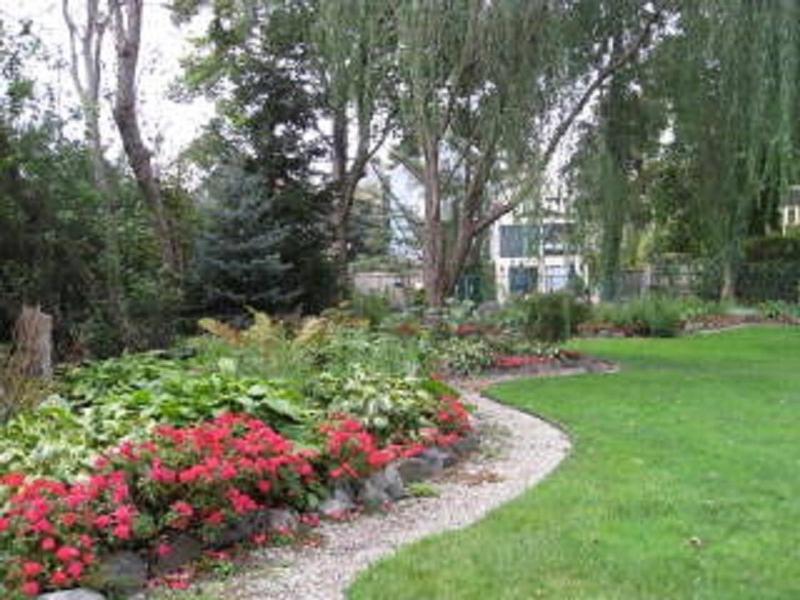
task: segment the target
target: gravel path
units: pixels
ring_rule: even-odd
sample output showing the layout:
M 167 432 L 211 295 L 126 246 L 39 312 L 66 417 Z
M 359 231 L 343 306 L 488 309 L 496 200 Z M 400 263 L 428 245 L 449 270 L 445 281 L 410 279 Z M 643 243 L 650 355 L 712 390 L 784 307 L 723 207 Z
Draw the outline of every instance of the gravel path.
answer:
M 251 561 L 259 566 L 256 571 L 250 570 L 226 582 L 225 597 L 240 599 L 278 599 L 331 600 L 344 598 L 346 589 L 358 573 L 377 560 L 395 552 L 398 548 L 436 533 L 465 527 L 479 520 L 491 510 L 517 496 L 552 472 L 570 450 L 570 443 L 566 435 L 553 425 L 490 400 L 477 393 L 477 382 L 461 386 L 465 400 L 475 405 L 478 427 L 482 433 L 482 449 L 476 456 L 445 472 L 445 476 L 430 482 L 440 494 L 436 497 L 406 499 L 398 503 L 386 514 L 363 515 L 347 523 L 325 523 L 317 530 L 325 541 L 320 547 L 298 548 L 289 547 L 265 549 Z

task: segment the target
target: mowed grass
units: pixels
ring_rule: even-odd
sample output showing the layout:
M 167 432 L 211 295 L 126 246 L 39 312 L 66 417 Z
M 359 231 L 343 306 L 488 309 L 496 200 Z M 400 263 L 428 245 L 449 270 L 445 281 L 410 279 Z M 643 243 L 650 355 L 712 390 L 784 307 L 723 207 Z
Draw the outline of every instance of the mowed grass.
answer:
M 578 343 L 579 349 L 619 361 L 624 369 L 618 374 L 517 381 L 492 388 L 495 398 L 561 424 L 574 441 L 574 452 L 549 479 L 472 527 L 414 544 L 364 573 L 349 590 L 351 599 L 513 599 L 547 598 L 636 599 L 641 598 L 800 599 L 800 330 L 785 328 L 751 328 L 712 335 L 663 340 L 595 340 Z

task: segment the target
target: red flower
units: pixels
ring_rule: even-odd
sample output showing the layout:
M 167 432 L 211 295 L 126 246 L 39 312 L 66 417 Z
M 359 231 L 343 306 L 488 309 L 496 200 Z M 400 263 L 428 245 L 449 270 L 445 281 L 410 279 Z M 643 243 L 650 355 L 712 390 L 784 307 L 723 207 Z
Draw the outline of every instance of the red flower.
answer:
M 163 557 L 169 555 L 173 550 L 171 546 L 167 544 L 163 543 L 158 545 L 156 552 L 158 556 Z
M 94 521 L 94 525 L 99 528 L 102 529 L 109 527 L 112 521 L 111 517 L 107 515 L 99 515 Z
M 23 594 L 30 597 L 34 597 L 38 595 L 40 591 L 40 585 L 35 581 L 27 581 L 21 586 L 21 590 Z
M 191 505 L 184 501 L 176 501 L 172 506 L 172 510 L 176 513 L 182 517 L 188 518 L 192 517 L 194 513 L 194 509 Z
M 76 558 L 80 557 L 80 552 L 77 548 L 70 546 L 65 545 L 58 549 L 56 553 L 56 557 L 61 561 L 66 563 L 71 561 Z
M 208 524 L 213 525 L 219 525 L 223 523 L 225 519 L 224 513 L 218 510 L 212 513 L 205 517 L 204 521 Z
M 32 561 L 27 562 L 23 563 L 22 568 L 23 573 L 26 577 L 31 578 L 35 577 L 41 573 L 45 569 L 40 563 Z
M 49 537 L 42 540 L 41 545 L 41 549 L 44 551 L 53 551 L 56 547 L 56 541 L 53 537 Z
M 63 587 L 70 583 L 70 578 L 63 570 L 58 570 L 51 576 L 50 581 L 52 585 L 58 588 Z
M 71 577 L 75 579 L 79 579 L 83 573 L 84 567 L 82 563 L 77 561 L 69 564 L 67 568 L 67 572 Z
M 0 478 L 0 485 L 11 487 L 18 487 L 22 486 L 25 481 L 26 477 L 23 473 L 9 473 L 1 477 Z
M 126 540 L 130 539 L 132 535 L 132 530 L 130 526 L 125 524 L 121 524 L 116 526 L 113 530 L 113 535 L 119 539 Z
M 10 519 L 2 517 L 0 517 L 0 533 L 1 533 L 7 530 L 10 524 Z

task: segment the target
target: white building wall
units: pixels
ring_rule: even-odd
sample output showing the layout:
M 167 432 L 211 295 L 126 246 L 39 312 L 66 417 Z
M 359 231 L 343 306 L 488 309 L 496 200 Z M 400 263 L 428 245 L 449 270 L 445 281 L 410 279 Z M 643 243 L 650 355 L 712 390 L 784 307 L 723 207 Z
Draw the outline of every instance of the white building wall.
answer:
M 584 281 L 588 281 L 588 267 L 580 254 L 544 255 L 543 242 L 540 241 L 538 256 L 506 258 L 501 256 L 500 228 L 504 225 L 525 224 L 535 223 L 521 223 L 515 220 L 513 215 L 509 214 L 493 225 L 490 246 L 491 256 L 494 264 L 497 298 L 499 302 L 506 302 L 511 298 L 510 283 L 511 268 L 522 267 L 535 268 L 538 273 L 536 291 L 540 293 L 546 293 L 556 291 L 553 280 L 547 275 L 552 274 L 552 269 L 561 269 L 564 274 L 569 273 L 570 266 L 574 267 L 575 271 Z M 561 216 L 544 217 L 535 224 L 544 226 L 552 224 L 570 224 L 569 220 Z

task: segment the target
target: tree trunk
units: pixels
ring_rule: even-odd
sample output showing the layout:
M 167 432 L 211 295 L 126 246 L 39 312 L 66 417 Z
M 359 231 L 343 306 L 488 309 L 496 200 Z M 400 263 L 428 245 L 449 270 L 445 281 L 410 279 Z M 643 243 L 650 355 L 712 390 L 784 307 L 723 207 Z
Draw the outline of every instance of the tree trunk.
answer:
M 140 43 L 143 0 L 108 0 L 113 15 L 117 58 L 117 85 L 113 114 L 123 143 L 123 147 L 136 180 L 150 211 L 154 230 L 159 246 L 163 267 L 174 276 L 179 277 L 182 271 L 182 262 L 180 250 L 173 239 L 164 206 L 162 194 L 151 163 L 151 154 L 143 142 L 139 125 L 136 104 L 136 92 L 135 81 Z
M 99 95 L 102 72 L 101 54 L 108 18 L 100 13 L 100 0 L 86 0 L 86 22 L 82 33 L 70 15 L 69 0 L 62 0 L 62 12 L 70 37 L 71 64 L 70 71 L 74 86 L 79 97 L 84 118 L 86 135 L 91 158 L 94 184 L 102 196 L 105 217 L 104 230 L 105 291 L 111 320 L 121 333 L 123 342 L 127 347 L 133 340 L 133 330 L 128 317 L 121 274 L 120 249 L 118 235 L 119 227 L 117 194 L 113 188 L 103 150 L 99 121 L 100 108 Z M 83 78 L 80 74 L 83 66 Z
M 347 296 L 348 284 L 348 229 L 352 196 L 348 196 L 349 181 L 347 169 L 348 153 L 348 121 L 346 111 L 346 106 L 342 105 L 335 110 L 333 120 L 332 153 L 334 191 L 335 197 L 332 228 L 333 234 L 332 251 L 337 290 L 336 295 L 339 300 L 343 300 Z
M 726 257 L 722 267 L 722 285 L 720 295 L 720 301 L 730 301 L 735 299 L 735 269 L 733 261 L 730 257 Z
M 441 218 L 441 186 L 439 168 L 439 148 L 436 142 L 428 138 L 424 144 L 425 163 L 424 168 L 425 210 L 425 233 L 423 249 L 423 277 L 428 305 L 432 307 L 442 307 L 448 291 L 448 284 L 445 269 L 445 251 Z
M 14 344 L 14 352 L 11 358 L 13 368 L 20 376 L 49 379 L 52 375 L 52 337 L 53 321 L 51 316 L 41 311 L 40 307 L 34 307 L 25 305 L 15 324 L 13 336 Z

